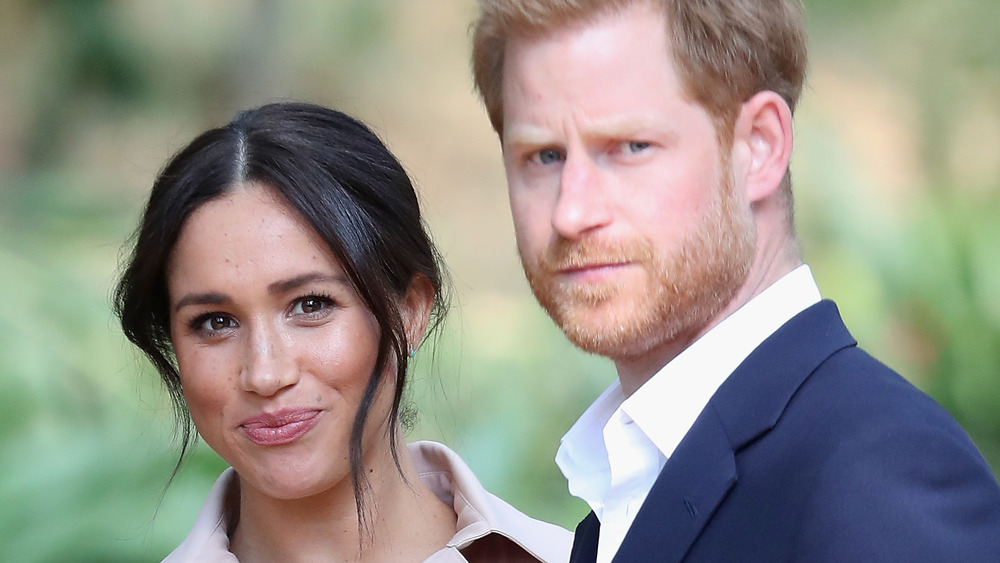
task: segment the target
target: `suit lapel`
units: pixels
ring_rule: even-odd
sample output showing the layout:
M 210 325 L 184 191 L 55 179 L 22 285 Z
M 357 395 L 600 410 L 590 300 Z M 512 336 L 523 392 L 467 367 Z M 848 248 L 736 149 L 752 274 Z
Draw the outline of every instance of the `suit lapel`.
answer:
M 712 412 L 698 418 L 698 439 L 684 440 L 661 472 L 647 498 L 656 501 L 644 503 L 613 561 L 648 561 L 651 552 L 656 553 L 656 561 L 680 561 L 736 481 L 737 477 L 734 455 L 722 426 Z
M 762 343 L 733 373 L 720 387 L 665 465 L 631 527 L 613 561 L 624 562 L 648 560 L 653 553 L 657 561 L 681 561 L 739 478 L 735 455 L 745 445 L 773 428 L 796 391 L 820 363 L 838 349 L 856 344 L 840 319 L 836 306 L 831 301 L 823 301 L 807 309 L 792 319 Z

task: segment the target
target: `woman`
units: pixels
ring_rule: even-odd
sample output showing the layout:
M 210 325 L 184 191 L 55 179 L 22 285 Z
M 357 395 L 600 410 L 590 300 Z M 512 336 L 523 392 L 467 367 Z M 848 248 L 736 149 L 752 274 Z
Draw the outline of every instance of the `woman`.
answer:
M 153 361 L 172 397 L 183 431 L 182 458 L 192 438 L 192 427 L 231 467 L 218 479 L 189 536 L 166 561 L 546 561 L 567 559 L 571 535 L 561 528 L 529 518 L 484 490 L 457 455 L 436 442 L 404 444 L 399 413 L 409 360 L 428 327 L 435 329 L 444 311 L 442 276 L 435 250 L 423 226 L 416 195 L 402 166 L 367 127 L 340 112 L 308 104 L 272 104 L 239 114 L 229 125 L 203 133 L 171 160 L 156 180 L 114 301 L 125 335 Z

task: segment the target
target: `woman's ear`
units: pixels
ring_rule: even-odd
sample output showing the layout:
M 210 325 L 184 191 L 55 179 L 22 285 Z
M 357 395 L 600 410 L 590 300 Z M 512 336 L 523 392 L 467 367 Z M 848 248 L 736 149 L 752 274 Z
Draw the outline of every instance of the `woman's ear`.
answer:
M 788 105 L 780 95 L 771 91 L 763 91 L 756 94 L 743 104 L 735 126 L 734 150 L 743 160 L 740 170 L 747 199 L 752 203 L 765 199 L 777 190 L 788 169 L 792 150 L 793 140 L 792 113 Z
M 424 336 L 434 304 L 435 292 L 433 285 L 427 277 L 422 274 L 414 274 L 407 288 L 401 308 L 402 315 L 408 343 L 411 350 L 415 350 Z

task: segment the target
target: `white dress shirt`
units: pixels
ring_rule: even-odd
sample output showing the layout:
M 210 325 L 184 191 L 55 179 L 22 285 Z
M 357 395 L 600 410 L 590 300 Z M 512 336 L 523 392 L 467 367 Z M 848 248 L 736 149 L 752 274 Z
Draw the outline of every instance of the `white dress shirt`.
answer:
M 721 384 L 755 348 L 787 321 L 822 298 L 808 266 L 802 265 L 787 274 L 719 323 L 658 371 L 627 399 L 617 380 L 589 407 L 562 439 L 555 461 L 568 480 L 570 493 L 587 502 L 601 522 L 597 563 L 610 562 L 621 545 L 636 515 L 666 462 Z

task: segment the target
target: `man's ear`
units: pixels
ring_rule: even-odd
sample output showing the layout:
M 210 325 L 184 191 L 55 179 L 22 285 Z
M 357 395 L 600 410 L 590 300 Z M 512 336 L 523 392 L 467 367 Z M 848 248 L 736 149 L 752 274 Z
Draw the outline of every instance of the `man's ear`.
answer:
M 425 333 L 430 317 L 434 302 L 435 292 L 433 285 L 427 277 L 421 274 L 414 274 L 408 286 L 401 307 L 401 311 L 409 347 L 414 350 L 417 348 Z
M 734 151 L 743 160 L 741 168 L 747 199 L 752 203 L 765 199 L 776 191 L 788 169 L 793 145 L 793 135 L 792 116 L 790 108 L 780 95 L 771 91 L 763 91 L 756 94 L 743 104 L 735 126 Z

